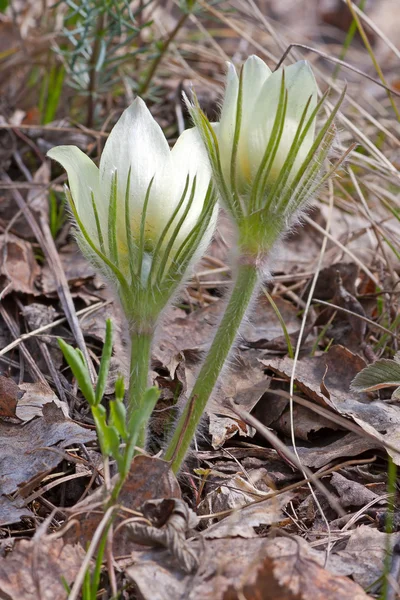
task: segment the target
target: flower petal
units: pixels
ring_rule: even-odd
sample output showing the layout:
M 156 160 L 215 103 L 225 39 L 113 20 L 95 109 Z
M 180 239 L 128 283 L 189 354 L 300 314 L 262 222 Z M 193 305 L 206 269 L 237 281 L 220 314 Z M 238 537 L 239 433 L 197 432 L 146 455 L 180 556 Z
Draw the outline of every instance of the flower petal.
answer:
M 264 61 L 255 55 L 251 55 L 245 62 L 243 68 L 243 89 L 242 112 L 242 118 L 241 131 L 245 131 L 252 122 L 254 107 L 263 86 L 266 81 L 271 75 L 271 71 Z
M 134 102 L 125 110 L 112 130 L 106 143 L 100 161 L 100 183 L 108 206 L 108 198 L 111 187 L 112 174 L 117 170 L 118 184 L 118 200 L 124 207 L 126 186 L 129 171 L 131 167 L 130 192 L 131 214 L 142 208 L 150 181 L 157 172 L 164 167 L 165 163 L 169 158 L 169 147 L 164 134 L 141 98 L 136 98 Z
M 288 93 L 288 101 L 284 127 L 278 151 L 274 163 L 272 177 L 277 175 L 287 156 L 295 135 L 301 118 L 307 104 L 310 99 L 306 120 L 311 114 L 317 103 L 317 85 L 309 64 L 305 61 L 301 61 L 284 69 L 280 69 L 273 73 L 265 82 L 254 108 L 254 123 L 253 130 L 247 138 L 248 153 L 253 167 L 253 173 L 257 170 L 271 134 L 278 106 L 283 72 L 285 77 L 285 87 Z M 291 172 L 294 174 L 301 164 L 312 145 L 315 132 L 315 119 L 306 135 Z
M 48 157 L 60 163 L 67 173 L 70 189 L 75 206 L 79 216 L 88 232 L 98 242 L 96 222 L 93 210 L 91 194 L 93 192 L 99 214 L 100 222 L 103 223 L 102 202 L 101 194 L 99 184 L 99 170 L 92 160 L 77 147 L 72 145 L 58 146 L 53 148 L 46 153 Z
M 239 81 L 234 65 L 228 62 L 228 67 L 225 92 L 218 131 L 218 138 L 221 155 L 221 163 L 223 171 L 227 179 L 229 178 L 232 149 L 233 142 L 236 124 L 236 115 Z
M 174 197 L 171 202 L 171 206 L 175 207 L 179 201 L 186 185 L 187 176 L 189 176 L 189 186 L 187 196 L 187 200 L 189 200 L 194 178 L 196 177 L 195 195 L 190 210 L 184 223 L 179 237 L 186 237 L 196 223 L 203 208 L 204 201 L 210 181 L 211 175 L 211 169 L 207 153 L 199 132 L 197 128 L 193 128 L 183 132 L 178 139 L 171 152 L 171 169 L 174 185 L 173 193 Z M 182 213 L 187 203 L 185 200 L 180 212 Z
M 211 177 L 211 168 L 207 153 L 199 132 L 197 128 L 192 128 L 183 132 L 178 139 L 171 152 L 171 164 L 174 183 L 174 205 L 178 203 L 186 184 L 186 179 L 189 174 L 189 187 L 186 197 L 189 201 L 195 176 L 196 178 L 195 192 L 191 207 L 179 233 L 174 249 L 176 251 L 197 223 L 203 209 Z M 198 261 L 209 244 L 215 229 L 218 210 L 217 206 L 215 206 L 209 225 L 198 246 L 190 264 L 193 264 Z M 187 205 L 186 199 L 178 215 L 178 220 Z

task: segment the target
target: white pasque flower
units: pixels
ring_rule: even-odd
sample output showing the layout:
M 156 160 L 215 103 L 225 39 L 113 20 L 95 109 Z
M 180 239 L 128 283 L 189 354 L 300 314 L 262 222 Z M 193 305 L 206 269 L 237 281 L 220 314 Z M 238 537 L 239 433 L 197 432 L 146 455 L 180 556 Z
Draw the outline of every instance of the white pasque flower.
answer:
M 199 259 L 209 243 L 215 227 L 217 211 L 215 197 L 210 184 L 211 171 L 207 155 L 197 130 L 191 129 L 184 132 L 171 150 L 161 129 L 142 100 L 138 97 L 124 112 L 110 133 L 101 156 L 99 168 L 77 146 L 58 146 L 48 152 L 49 157 L 59 162 L 67 171 L 70 189 L 67 195 L 79 228 L 78 239 L 82 249 L 107 275 L 117 281 L 126 291 L 131 290 L 134 296 L 144 290 L 149 292 L 147 300 L 152 298 L 158 307 L 169 297 L 194 262 Z
M 323 180 L 322 168 L 335 136 L 334 118 L 341 102 L 342 97 L 317 133 L 316 118 L 326 96 L 317 102 L 317 85 L 311 68 L 307 62 L 301 61 L 286 68 L 280 68 L 273 73 L 258 56 L 250 56 L 243 65 L 239 77 L 233 64 L 228 65 L 227 82 L 222 108 L 220 122 L 212 125 L 201 110 L 196 98 L 189 110 L 206 146 L 220 197 L 237 226 L 239 234 L 238 242 L 243 254 L 261 257 L 266 256 L 271 248 L 310 200 Z

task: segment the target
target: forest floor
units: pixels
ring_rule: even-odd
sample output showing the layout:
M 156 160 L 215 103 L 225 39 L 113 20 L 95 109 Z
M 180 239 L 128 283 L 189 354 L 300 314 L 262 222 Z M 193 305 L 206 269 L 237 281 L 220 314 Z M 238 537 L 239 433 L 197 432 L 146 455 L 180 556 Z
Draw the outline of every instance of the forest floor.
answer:
M 350 382 L 367 365 L 397 356 L 400 337 L 400 114 L 400 16 L 396 1 L 364 2 L 352 14 L 346 2 L 263 0 L 196 1 L 190 2 L 63 0 L 50 6 L 36 0 L 0 2 L 0 172 L 0 598 L 16 600 L 80 598 L 257 600 L 400 598 L 398 485 L 395 465 L 400 465 L 400 408 L 392 389 L 400 384 L 399 369 L 388 386 L 364 394 L 351 391 Z M 221 213 L 216 236 L 188 286 L 165 315 L 153 348 L 150 379 L 162 392 L 153 417 L 148 452 L 136 458 L 119 499 L 119 507 L 96 577 L 95 556 L 106 523 L 100 494 L 107 479 L 90 412 L 56 342 L 58 337 L 84 349 L 97 370 L 108 317 L 114 325 L 113 354 L 105 398 L 111 399 L 118 374 L 128 375 L 129 353 L 124 319 L 111 289 L 79 252 L 64 202 L 65 173 L 45 156 L 55 144 L 75 144 L 97 161 L 112 126 L 138 92 L 146 101 L 171 144 L 191 122 L 180 97 L 193 86 L 210 120 L 217 120 L 227 60 L 239 65 L 251 54 L 257 54 L 273 69 L 293 43 L 284 64 L 305 58 L 311 63 L 322 93 L 330 86 L 329 102 L 333 105 L 347 83 L 346 97 L 337 119 L 336 159 L 355 144 L 343 167 L 319 193 L 303 222 L 282 241 L 260 295 L 243 326 L 235 352 L 207 409 L 193 449 L 177 479 L 161 459 L 173 415 L 190 390 L 230 291 L 233 236 L 227 217 Z M 137 523 L 146 523 L 146 547 L 138 542 Z

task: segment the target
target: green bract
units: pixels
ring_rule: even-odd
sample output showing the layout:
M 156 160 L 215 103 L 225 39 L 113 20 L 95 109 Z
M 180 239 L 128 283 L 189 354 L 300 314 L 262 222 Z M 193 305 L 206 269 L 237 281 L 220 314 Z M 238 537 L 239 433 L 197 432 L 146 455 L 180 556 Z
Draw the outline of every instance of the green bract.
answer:
M 272 73 L 266 64 L 256 56 L 250 56 L 244 64 L 239 77 L 232 63 L 228 65 L 227 84 L 222 109 L 220 123 L 211 125 L 195 100 L 195 104 L 189 108 L 206 146 L 221 199 L 239 228 L 239 246 L 242 254 L 260 257 L 266 254 L 285 230 L 301 208 L 305 206 L 315 192 L 322 178 L 321 171 L 322 164 L 328 153 L 335 135 L 333 120 L 340 103 L 335 108 L 319 132 L 315 134 L 317 114 L 324 100 L 317 102 L 317 85 L 309 63 L 302 61 Z
M 78 240 L 82 250 L 95 265 L 110 279 L 116 283 L 123 306 L 134 330 L 153 328 L 160 312 L 164 307 L 192 264 L 199 259 L 209 242 L 215 226 L 216 216 L 215 196 L 210 183 L 211 169 L 198 132 L 194 129 L 183 132 L 171 152 L 166 138 L 142 100 L 138 98 L 124 112 L 110 134 L 101 156 L 99 168 L 76 146 L 59 146 L 49 151 L 48 156 L 58 161 L 67 171 L 70 189 L 67 196 L 78 226 Z

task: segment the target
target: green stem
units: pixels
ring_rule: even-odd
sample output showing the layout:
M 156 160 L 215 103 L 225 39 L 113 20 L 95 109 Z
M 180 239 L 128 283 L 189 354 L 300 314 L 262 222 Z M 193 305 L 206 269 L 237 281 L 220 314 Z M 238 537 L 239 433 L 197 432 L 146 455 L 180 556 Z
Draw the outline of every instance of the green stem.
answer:
M 189 448 L 202 415 L 237 335 L 239 328 L 256 286 L 258 279 L 257 269 L 254 262 L 250 263 L 245 258 L 239 266 L 235 285 L 224 315 L 216 334 L 211 347 L 200 372 L 185 408 L 177 424 L 172 440 L 166 451 L 165 460 L 172 461 L 172 468 L 174 472 L 178 471 Z
M 128 428 L 131 432 L 131 420 L 136 410 L 141 409 L 144 393 L 148 386 L 148 379 L 151 351 L 151 346 L 153 334 L 148 332 L 133 332 L 131 335 L 131 355 L 129 380 L 128 411 Z M 143 424 L 137 442 L 137 446 L 144 447 L 146 439 L 146 424 Z

